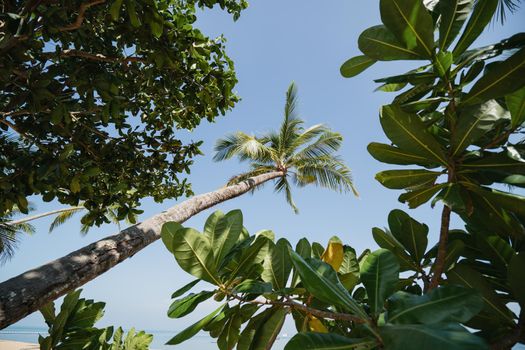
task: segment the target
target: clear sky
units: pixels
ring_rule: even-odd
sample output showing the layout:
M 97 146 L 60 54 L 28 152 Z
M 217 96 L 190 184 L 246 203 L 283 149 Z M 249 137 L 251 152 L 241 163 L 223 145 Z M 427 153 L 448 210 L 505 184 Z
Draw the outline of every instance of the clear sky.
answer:
M 197 158 L 189 177 L 196 193 L 211 191 L 223 185 L 231 176 L 244 170 L 244 165 L 233 160 L 214 164 L 212 151 L 215 140 L 227 133 L 239 130 L 256 134 L 277 128 L 282 119 L 285 91 L 292 80 L 299 86 L 299 111 L 307 126 L 323 122 L 345 136 L 341 154 L 353 171 L 354 180 L 361 195 L 360 199 L 316 188 L 295 189 L 294 195 L 301 214 L 295 216 L 281 194 L 274 194 L 270 186 L 218 206 L 189 220 L 186 225 L 201 230 L 206 217 L 215 209 L 227 210 L 242 208 L 246 227 L 253 233 L 261 229 L 272 229 L 278 237 L 287 237 L 294 245 L 302 236 L 325 243 L 333 235 L 338 235 L 359 252 L 368 247 L 378 248 L 371 236 L 371 227 L 385 227 L 389 211 L 396 208 L 408 209 L 396 200 L 400 192 L 384 188 L 373 179 L 376 172 L 392 168 L 375 161 L 365 149 L 371 141 L 385 141 L 378 119 L 379 105 L 389 103 L 394 94 L 373 91 L 377 86 L 372 79 L 403 72 L 414 67 L 406 62 L 379 63 L 354 79 L 343 79 L 339 73 L 339 67 L 347 59 L 358 54 L 357 39 L 361 31 L 380 22 L 378 0 L 340 0 L 322 1 L 300 0 L 253 0 L 237 23 L 220 11 L 209 11 L 199 17 L 199 25 L 205 33 L 214 36 L 223 33 L 228 40 L 227 50 L 234 61 L 239 81 L 236 89 L 242 100 L 234 110 L 212 124 L 204 123 L 192 133 L 182 132 L 183 139 L 206 140 L 202 148 L 206 156 Z M 147 329 L 179 330 L 214 306 L 210 303 L 202 306 L 197 314 L 180 320 L 171 320 L 166 315 L 171 293 L 193 278 L 180 269 L 160 240 L 83 287 L 83 296 L 107 302 L 106 313 L 101 325 L 110 324 Z M 22 238 L 16 256 L 0 268 L 1 281 L 57 258 L 117 231 L 115 226 L 109 225 L 92 229 L 87 236 L 80 236 L 78 217 L 50 234 L 46 233 L 51 220 L 41 220 L 36 223 L 37 232 L 34 236 Z M 525 29 L 525 9 L 508 18 L 504 28 L 497 22 L 485 32 L 478 43 L 482 45 L 494 42 Z M 428 204 L 409 213 L 430 226 L 430 243 L 436 243 L 440 206 L 432 210 Z M 144 199 L 142 220 L 173 205 L 177 201 L 167 201 L 161 204 Z M 44 326 L 43 321 L 38 312 L 19 322 L 17 326 Z M 38 212 L 63 207 L 58 203 L 43 203 L 34 199 Z

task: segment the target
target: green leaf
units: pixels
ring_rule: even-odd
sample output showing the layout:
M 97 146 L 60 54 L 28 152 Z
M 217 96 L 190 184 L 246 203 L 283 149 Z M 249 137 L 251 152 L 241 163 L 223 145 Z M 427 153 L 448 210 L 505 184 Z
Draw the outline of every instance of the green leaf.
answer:
M 126 5 L 129 18 L 130 22 L 133 27 L 137 28 L 141 26 L 141 23 L 136 11 L 135 2 L 136 1 L 130 0 L 126 0 Z
M 259 281 L 251 279 L 247 279 L 242 282 L 234 288 L 235 293 L 257 294 L 272 293 L 272 284 Z
M 184 294 L 190 290 L 192 288 L 199 282 L 202 281 L 199 279 L 197 279 L 193 281 L 180 288 L 173 293 L 171 297 L 171 298 L 175 298 L 180 296 Z
M 437 73 L 442 77 L 446 77 L 453 62 L 453 57 L 452 53 L 440 51 L 435 57 L 434 62 L 434 68 Z
M 504 302 L 496 293 L 480 273 L 465 265 L 460 262 L 452 269 L 447 272 L 446 273 L 449 283 L 462 285 L 476 290 L 480 292 L 485 303 L 484 309 L 483 313 L 487 314 L 492 319 L 498 319 L 509 325 L 514 325 L 514 318 L 511 311 L 506 307 Z
M 358 40 L 359 49 L 369 58 L 382 61 L 399 60 L 416 60 L 425 59 L 417 51 L 408 49 L 396 39 L 394 35 L 385 27 L 380 25 L 369 28 L 362 32 Z
M 386 105 L 381 107 L 380 118 L 381 124 L 385 133 L 390 140 L 402 149 L 409 150 L 414 153 L 421 156 L 427 157 L 442 164 L 447 164 L 446 157 L 442 148 L 433 135 L 427 132 L 424 124 L 416 114 L 410 114 L 403 111 L 400 106 L 394 105 Z
M 254 342 L 255 337 L 259 329 L 262 327 L 266 320 L 268 320 L 275 310 L 274 308 L 269 308 L 251 318 L 245 328 L 240 335 L 240 338 L 237 346 L 237 350 L 251 350 L 251 347 Z
M 167 222 L 165 223 L 164 223 L 161 229 L 161 237 L 162 241 L 168 250 L 172 253 L 173 253 L 173 241 L 176 230 L 177 231 L 183 228 L 183 227 L 180 223 L 174 222 Z
M 399 196 L 398 200 L 403 203 L 408 203 L 409 208 L 413 209 L 418 207 L 427 202 L 438 192 L 442 189 L 448 185 L 446 184 L 439 184 L 425 188 L 415 190 L 404 193 Z
M 383 310 L 385 301 L 395 290 L 399 277 L 399 272 L 400 266 L 395 256 L 391 251 L 384 249 L 380 249 L 370 254 L 365 261 L 361 269 L 361 280 L 366 289 L 369 301 L 371 311 L 374 316 L 378 316 Z
M 493 63 L 491 69 L 478 80 L 460 103 L 464 105 L 470 105 L 507 95 L 519 89 L 525 85 L 525 81 L 523 77 L 525 74 L 525 47 L 520 50 L 504 61 Z
M 359 74 L 378 61 L 368 57 L 364 55 L 359 55 L 361 56 L 356 56 L 344 62 L 340 69 L 341 76 L 348 78 L 353 77 Z
M 272 311 L 271 315 L 257 330 L 253 339 L 253 343 L 249 350 L 266 350 L 271 349 L 281 330 L 289 310 L 284 308 L 277 308 Z
M 173 236 L 173 241 L 172 245 L 173 253 L 180 267 L 185 271 L 200 279 L 201 279 L 216 285 L 220 285 L 220 283 L 217 279 L 217 273 L 215 269 L 214 258 L 213 252 L 207 237 L 195 230 L 190 228 L 183 228 L 175 232 Z
M 339 280 L 336 273 L 331 266 L 315 258 L 304 259 L 295 252 L 290 251 L 292 261 L 304 285 L 310 293 L 320 300 L 329 304 L 338 305 L 358 316 L 366 318 L 366 315 L 359 305 L 351 297 Z
M 377 341 L 373 339 L 367 339 L 351 338 L 332 333 L 313 333 L 310 332 L 306 333 L 299 333 L 292 337 L 283 350 L 335 350 L 368 349 L 377 346 Z
M 510 211 L 523 218 L 525 218 L 525 197 L 504 192 L 493 189 L 488 189 L 481 187 L 468 184 L 467 188 L 472 191 L 483 197 L 486 201 L 497 208 L 501 208 Z
M 525 123 L 525 87 L 521 88 L 522 89 L 517 90 L 510 94 L 505 97 L 505 101 L 508 109 L 511 115 L 511 127 L 514 128 L 518 127 Z
M 486 0 L 482 1 L 477 1 L 471 16 L 462 34 L 453 51 L 454 57 L 459 57 L 474 41 L 481 33 L 490 21 L 498 5 L 498 0 Z
M 375 226 L 372 230 L 373 237 L 377 244 L 382 248 L 387 249 L 393 253 L 397 258 L 400 265 L 403 270 L 416 268 L 414 262 L 411 258 L 406 252 L 406 248 L 388 231 L 384 231 L 376 227 Z
M 119 19 L 120 15 L 120 10 L 122 5 L 122 1 L 124 0 L 115 0 L 111 5 L 109 11 L 113 21 L 117 21 Z
M 469 350 L 489 350 L 489 348 L 482 338 L 470 333 L 461 326 L 453 324 L 446 324 L 442 325 L 387 325 L 380 328 L 380 333 L 386 349 L 393 350 L 422 350 L 421 344 L 424 344 L 425 349 Z
M 480 234 L 476 235 L 476 242 L 483 251 L 490 259 L 496 266 L 506 269 L 510 263 L 515 253 L 514 249 L 510 245 L 510 244 L 497 235 L 492 235 L 484 237 Z
M 205 234 L 208 238 L 214 254 L 216 266 L 220 266 L 225 257 L 238 241 L 238 240 L 243 229 L 243 221 L 242 212 L 239 210 L 232 210 L 225 215 L 221 216 L 222 213 L 216 212 L 212 214 L 210 222 L 207 221 L 205 225 Z M 213 228 L 213 232 L 210 232 L 213 224 L 217 219 L 217 221 Z
M 408 83 L 405 82 L 401 83 L 387 83 L 380 86 L 373 91 L 393 92 L 398 91 L 404 88 L 407 84 Z
M 281 237 L 277 242 L 264 262 L 264 270 L 261 277 L 264 281 L 272 284 L 274 289 L 278 290 L 286 287 L 286 282 L 287 282 L 292 269 L 292 265 L 289 251 L 291 247 L 290 243 L 285 239 Z
M 442 174 L 441 172 L 436 172 L 417 169 L 419 170 L 393 170 L 383 171 L 376 174 L 375 178 L 384 186 L 391 189 L 397 189 L 416 188 L 421 186 L 434 184 L 438 176 Z
M 426 157 L 415 154 L 410 152 L 390 145 L 372 142 L 367 147 L 369 153 L 377 160 L 381 162 L 390 164 L 407 165 L 417 164 L 422 166 L 429 165 L 435 163 Z
M 195 335 L 204 327 L 213 320 L 213 318 L 225 307 L 222 305 L 211 313 L 205 317 L 182 331 L 168 341 L 165 345 L 176 345 L 181 343 L 189 339 Z
M 268 253 L 269 245 L 271 242 L 266 235 L 259 235 L 252 244 L 247 249 L 243 249 L 241 254 L 238 260 L 232 261 L 230 280 L 232 280 L 238 276 L 243 275 L 247 272 L 255 265 L 261 264 Z
M 219 349 L 224 350 L 232 350 L 238 342 L 239 338 L 242 321 L 241 317 L 237 314 L 233 314 L 228 320 L 224 326 L 223 330 L 218 339 L 217 342 Z
M 472 9 L 474 2 L 473 0 L 440 0 L 438 8 L 441 18 L 439 28 L 439 46 L 442 51 L 446 50 L 459 33 L 464 23 L 467 19 Z
M 162 18 L 152 18 L 149 22 L 151 32 L 156 38 L 160 38 L 162 36 L 163 32 L 164 24 Z
M 484 303 L 478 292 L 474 290 L 458 286 L 451 285 L 436 288 L 425 294 L 420 296 L 404 292 L 397 292 L 388 300 L 388 314 L 387 318 L 389 323 L 415 324 L 418 323 L 424 324 L 443 323 L 465 323 L 482 310 Z
M 429 229 L 427 225 L 421 223 L 415 220 L 402 210 L 392 210 L 389 214 L 388 221 L 391 232 L 396 239 L 403 245 L 413 258 L 416 263 L 420 262 L 424 255 L 427 247 L 428 241 L 427 237 Z
M 301 238 L 296 245 L 296 247 L 295 251 L 304 259 L 312 257 L 312 248 L 309 242 L 306 238 Z M 299 280 L 299 276 L 297 273 L 297 271 L 293 270 L 293 274 L 291 284 L 292 287 L 294 287 L 298 284 Z
M 434 29 L 431 15 L 426 9 L 421 0 L 380 0 L 380 6 L 381 18 L 386 27 L 395 35 L 398 40 L 404 43 L 408 49 L 416 51 L 421 55 L 427 58 L 431 58 L 434 51 L 434 44 L 433 33 Z
M 54 323 L 55 319 L 55 309 L 54 302 L 50 302 L 45 305 L 39 310 L 44 318 L 45 321 L 48 326 L 50 326 Z
M 525 280 L 523 277 L 523 271 L 525 271 L 525 253 L 521 252 L 513 256 L 510 262 L 507 275 L 507 279 L 514 296 L 519 303 L 522 309 L 525 307 Z
M 214 295 L 214 292 L 202 291 L 194 295 L 193 293 L 181 299 L 175 300 L 170 306 L 168 312 L 168 317 L 173 318 L 180 318 L 190 313 L 202 302 L 209 299 L 210 297 Z
M 451 136 L 452 155 L 454 157 L 460 154 L 469 146 L 474 143 L 494 127 L 497 122 L 508 117 L 508 112 L 503 108 L 494 100 L 489 100 L 479 105 L 464 108 L 460 111 L 458 121 L 455 129 Z

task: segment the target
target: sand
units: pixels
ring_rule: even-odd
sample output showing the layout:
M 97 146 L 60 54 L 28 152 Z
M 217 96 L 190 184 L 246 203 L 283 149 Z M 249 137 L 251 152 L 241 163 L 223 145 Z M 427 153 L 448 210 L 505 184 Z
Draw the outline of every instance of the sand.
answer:
M 40 345 L 36 344 L 26 343 L 7 340 L 0 340 L 0 350 L 38 350 Z

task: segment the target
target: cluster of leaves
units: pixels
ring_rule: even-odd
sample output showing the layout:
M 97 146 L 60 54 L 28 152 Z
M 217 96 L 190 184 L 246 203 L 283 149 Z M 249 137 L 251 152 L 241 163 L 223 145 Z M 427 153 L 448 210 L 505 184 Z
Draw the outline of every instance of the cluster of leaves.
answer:
M 44 2 L 36 0 L 16 1 L 2 1 L 0 11 L 0 216 L 16 205 L 25 213 L 28 196 L 38 194 L 46 201 L 56 199 L 63 204 L 76 205 L 82 200 L 90 213 L 82 219 L 88 225 L 106 223 L 105 210 L 109 205 L 119 205 L 119 220 L 137 213 L 135 208 L 142 197 L 151 196 L 157 201 L 191 194 L 191 187 L 179 174 L 189 172 L 193 157 L 200 154 L 199 141 L 185 144 L 177 138 L 176 129 L 193 129 L 204 119 L 211 122 L 232 107 L 239 98 L 232 91 L 237 82 L 232 61 L 225 54 L 223 38 L 209 39 L 195 27 L 196 8 L 218 5 L 237 17 L 248 4 L 243 0 L 85 0 Z
M 507 190 L 525 188 L 525 140 L 522 136 L 525 116 L 525 33 L 519 33 L 498 43 L 478 48 L 470 47 L 495 15 L 500 1 L 441 0 L 437 1 L 405 0 L 380 0 L 381 24 L 367 29 L 361 33 L 358 43 L 363 55 L 351 58 L 341 66 L 341 73 L 347 77 L 354 76 L 378 61 L 403 60 L 426 61 L 422 66 L 405 73 L 376 80 L 380 85 L 379 90 L 399 93 L 389 105 L 382 106 L 380 113 L 381 125 L 391 144 L 371 143 L 368 148 L 371 155 L 381 162 L 398 165 L 409 165 L 414 168 L 382 171 L 375 178 L 387 188 L 406 190 L 398 199 L 413 209 L 432 200 L 432 207 L 441 200 L 443 208 L 439 243 L 425 254 L 427 227 L 411 222 L 406 216 L 393 212 L 389 218 L 390 232 L 374 228 L 374 238 L 378 244 L 394 253 L 403 269 L 415 271 L 423 280 L 423 290 L 430 290 L 440 284 L 459 284 L 475 288 L 482 293 L 485 304 L 483 311 L 466 324 L 494 345 L 509 349 L 517 342 L 525 343 L 525 323 L 524 306 L 525 284 L 516 272 L 525 269 L 525 197 Z M 458 214 L 466 224 L 465 230 L 449 230 L 451 212 Z M 519 303 L 520 315 L 514 314 L 509 308 L 510 303 Z M 447 280 L 441 280 L 444 271 Z
M 211 298 L 223 303 L 213 312 L 173 337 L 167 344 L 179 344 L 204 329 L 216 340 L 220 350 L 236 348 L 240 350 L 271 349 L 288 315 L 293 316 L 298 333 L 286 345 L 285 350 L 349 348 L 369 349 L 385 347 L 391 349 L 421 349 L 421 344 L 433 349 L 487 349 L 484 340 L 468 332 L 461 324 L 480 312 L 484 305 L 481 295 L 473 289 L 452 285 L 439 287 L 424 295 L 399 278 L 401 267 L 395 255 L 389 250 L 366 251 L 358 257 L 354 249 L 342 243 L 339 238 L 333 237 L 325 248 L 321 244 L 301 239 L 294 250 L 285 238 L 275 241 L 273 232 L 265 230 L 251 236 L 243 226 L 242 214 L 238 209 L 225 214 L 217 211 L 206 220 L 203 234 L 174 222 L 164 224 L 162 231 L 163 242 L 174 256 L 181 268 L 198 279 L 173 293 L 174 300 L 168 311 L 168 317 L 179 318 L 189 314 L 202 302 Z M 213 284 L 217 289 L 184 295 L 201 280 Z
M 142 331 L 137 332 L 132 328 L 124 337 L 124 332 L 120 327 L 114 331 L 113 327 L 101 328 L 94 327 L 94 325 L 103 315 L 103 310 L 106 303 L 79 298 L 81 290 L 77 290 L 66 295 L 59 311 L 56 315 L 54 303 L 49 303 L 40 310 L 49 328 L 49 335 L 45 337 L 39 336 L 40 349 L 45 350 L 76 350 L 80 349 L 93 350 L 147 350 L 152 341 L 153 336 Z

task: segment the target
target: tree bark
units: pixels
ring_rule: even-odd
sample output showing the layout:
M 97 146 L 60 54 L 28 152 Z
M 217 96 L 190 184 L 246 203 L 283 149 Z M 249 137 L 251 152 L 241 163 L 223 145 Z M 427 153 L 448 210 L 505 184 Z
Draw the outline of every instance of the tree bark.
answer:
M 198 213 L 215 205 L 241 195 L 270 180 L 284 175 L 284 172 L 276 171 L 248 179 L 238 184 L 222 188 L 218 190 L 195 196 L 177 205 L 138 224 L 125 229 L 115 235 L 107 237 L 51 262 L 12 278 L 0 284 L 0 329 L 5 328 L 39 309 L 46 304 L 75 289 L 95 278 L 160 238 L 161 227 L 165 222 L 172 221 L 182 223 Z

